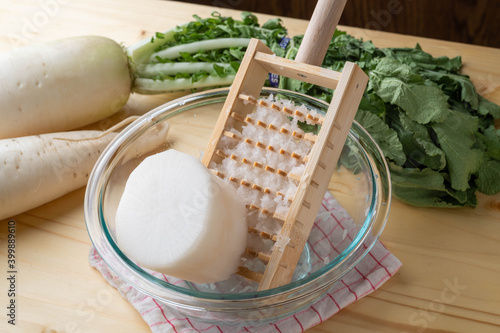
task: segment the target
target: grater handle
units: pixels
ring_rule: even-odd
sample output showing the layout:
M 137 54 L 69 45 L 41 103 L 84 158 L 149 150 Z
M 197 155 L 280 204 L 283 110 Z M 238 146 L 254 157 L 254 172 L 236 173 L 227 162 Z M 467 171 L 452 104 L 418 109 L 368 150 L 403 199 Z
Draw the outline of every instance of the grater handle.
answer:
M 294 61 L 310 64 L 316 66 L 321 66 L 329 45 L 334 33 L 347 0 L 318 0 L 316 6 L 296 57 Z

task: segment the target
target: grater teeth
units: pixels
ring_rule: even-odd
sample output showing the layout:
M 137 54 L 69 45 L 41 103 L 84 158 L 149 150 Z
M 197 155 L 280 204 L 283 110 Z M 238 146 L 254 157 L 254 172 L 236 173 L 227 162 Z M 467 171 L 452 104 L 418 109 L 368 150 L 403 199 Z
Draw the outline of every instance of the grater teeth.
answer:
M 277 241 L 278 237 L 279 236 L 275 234 L 271 234 L 264 231 L 258 230 L 258 229 L 253 227 L 249 227 L 248 230 L 249 233 L 253 233 L 264 239 L 269 239 L 275 242 Z
M 263 127 L 265 129 L 269 126 L 265 123 L 259 120 L 258 120 L 256 124 L 259 126 Z
M 301 112 L 297 110 L 295 112 L 294 110 L 294 115 L 300 118 L 303 118 L 304 116 L 305 115 Z
M 256 184 L 252 184 L 251 188 L 260 192 L 262 192 L 262 187 Z
M 311 134 L 312 133 L 307 133 L 304 135 L 304 139 L 309 141 L 313 143 L 315 143 L 317 139 L 317 135 Z
M 250 103 L 255 104 L 257 104 L 257 100 L 251 96 L 244 94 L 240 94 L 239 93 L 238 98 Z
M 230 113 L 230 116 L 235 119 L 241 122 L 244 122 L 245 121 L 245 117 L 244 117 L 237 113 L 233 111 L 233 112 Z
M 220 150 L 218 148 L 216 151 L 216 155 L 224 159 L 228 157 L 227 154 L 226 154 Z
M 277 104 L 273 103 L 271 103 L 270 108 L 275 110 L 277 111 L 281 111 L 279 106 Z
M 231 138 L 235 140 L 240 140 L 241 138 L 237 135 L 234 133 L 228 131 L 224 131 L 223 135 L 227 137 Z
M 246 187 L 251 188 L 251 186 L 252 184 L 244 180 L 242 180 L 241 179 L 240 184 Z
M 315 116 L 317 117 L 312 116 L 311 114 L 307 114 L 306 117 L 307 119 L 313 123 L 319 123 L 319 117 Z
M 239 114 L 235 112 L 231 112 L 230 115 L 232 118 L 238 121 L 249 124 L 253 124 L 262 128 L 282 133 L 283 134 L 292 136 L 297 139 L 304 139 L 310 141 L 314 143 L 316 140 L 317 136 L 313 134 L 307 133 L 304 135 L 296 131 L 291 132 L 284 127 L 279 128 L 273 124 L 268 124 L 260 120 L 256 120 L 248 116 L 243 117 Z M 235 133 L 230 132 L 228 133 L 224 132 L 224 135 L 232 138 L 238 140 Z
M 322 125 L 324 121 L 324 117 L 320 116 L 314 116 L 308 113 L 304 114 L 302 111 L 290 109 L 290 108 L 285 106 L 281 107 L 278 104 L 274 103 L 269 104 L 261 100 L 257 100 L 251 96 L 243 94 L 239 94 L 238 98 L 242 100 L 246 103 L 250 103 L 256 105 L 262 106 L 275 111 L 281 112 L 288 116 L 290 116 L 298 120 L 303 121 L 307 120 L 313 125 Z
M 263 164 L 256 161 L 252 161 L 246 158 L 242 158 L 235 155 L 236 154 L 227 155 L 222 152 L 218 153 L 216 152 L 218 156 L 226 156 L 223 158 L 228 158 L 246 165 L 251 166 L 258 169 L 262 169 L 271 173 L 279 175 L 283 177 L 287 177 L 296 180 L 300 181 L 301 175 L 294 174 L 292 173 L 288 173 L 278 168 L 275 168 L 271 166 L 267 165 L 264 166 Z M 279 154 L 288 154 L 284 150 L 280 150 Z
M 247 205 L 247 209 L 252 210 L 261 210 L 260 207 L 259 207 L 255 205 L 251 204 L 252 205 Z
M 247 116 L 246 118 L 245 116 L 244 122 L 254 124 L 255 122 L 253 119 Z
M 254 204 L 248 204 L 250 205 L 246 205 L 246 208 L 251 211 L 258 211 L 263 214 L 271 217 L 275 219 L 279 222 L 284 222 L 286 218 L 287 217 L 283 215 L 276 212 L 274 212 L 270 210 L 262 208 Z
M 257 168 L 262 169 L 264 167 L 263 164 L 262 164 L 258 162 L 254 162 L 253 165 L 256 169 Z
M 266 145 L 260 142 L 256 142 L 255 145 L 260 148 L 265 149 L 266 147 Z
M 232 182 L 236 184 L 241 185 L 254 190 L 268 195 L 277 197 L 281 196 L 284 200 L 286 195 L 278 191 L 274 192 L 268 188 L 264 188 L 263 186 L 250 182 L 246 180 L 237 178 L 232 176 L 228 177 L 223 173 L 217 170 L 213 169 L 208 169 L 217 176 L 222 179 L 227 179 Z M 290 173 L 287 176 L 291 178 L 301 177 Z M 267 215 L 274 213 L 268 211 L 263 213 Z M 294 199 L 290 196 L 287 200 L 291 202 Z M 259 209 L 260 210 L 266 210 L 264 209 Z
M 275 173 L 276 171 L 277 170 L 272 167 L 268 165 L 266 165 L 264 169 L 265 170 L 271 173 Z
M 262 260 L 267 263 L 270 259 L 270 255 L 259 251 L 257 251 L 251 248 L 246 248 L 245 254 L 249 256 L 258 258 Z
M 276 171 L 276 175 L 277 174 L 283 177 L 287 177 L 288 174 L 286 174 L 288 173 L 280 169 L 277 169 Z
M 300 181 L 302 177 L 303 176 L 291 173 L 288 173 L 287 176 L 292 179 L 296 181 L 299 181 L 300 183 Z

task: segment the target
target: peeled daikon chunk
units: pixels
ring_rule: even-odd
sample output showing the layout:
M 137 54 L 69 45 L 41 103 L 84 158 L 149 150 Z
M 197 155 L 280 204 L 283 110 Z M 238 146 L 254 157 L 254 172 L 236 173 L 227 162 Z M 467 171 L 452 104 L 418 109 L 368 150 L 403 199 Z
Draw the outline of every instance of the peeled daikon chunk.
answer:
M 171 149 L 148 157 L 131 173 L 126 185 L 116 213 L 116 236 L 119 247 L 125 254 L 142 266 L 171 276 L 197 283 L 208 283 L 225 280 L 237 270 L 240 258 L 246 247 L 247 235 L 246 212 L 244 204 L 237 195 L 236 190 L 213 174 L 197 158 Z

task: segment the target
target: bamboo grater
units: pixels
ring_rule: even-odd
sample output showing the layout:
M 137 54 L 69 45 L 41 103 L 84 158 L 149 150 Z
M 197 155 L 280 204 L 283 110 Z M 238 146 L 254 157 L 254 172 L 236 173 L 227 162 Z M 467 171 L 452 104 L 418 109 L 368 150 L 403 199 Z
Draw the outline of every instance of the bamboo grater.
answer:
M 336 90 L 325 118 L 303 114 L 298 115 L 322 126 L 318 135 L 290 133 L 285 134 L 294 136 L 298 140 L 308 140 L 314 143 L 308 156 L 299 156 L 293 152 L 285 152 L 279 147 L 266 147 L 281 152 L 291 158 L 301 158 L 306 163 L 304 172 L 300 175 L 283 173 L 283 171 L 254 163 L 254 167 L 266 168 L 267 171 L 291 178 L 298 182 L 298 188 L 286 217 L 266 210 L 264 213 L 283 223 L 280 231 L 276 236 L 249 227 L 249 232 L 255 233 L 264 238 L 271 239 L 275 244 L 270 255 L 249 248 L 246 253 L 258 257 L 267 263 L 264 273 L 254 272 L 242 266 L 237 273 L 259 283 L 259 290 L 274 288 L 290 282 L 314 222 L 330 179 L 335 168 L 368 80 L 367 76 L 356 64 L 347 62 L 341 73 L 315 66 L 321 64 L 341 13 L 346 1 L 319 0 L 317 5 L 297 57 L 295 61 L 276 57 L 269 48 L 256 38 L 251 40 L 205 151 L 202 161 L 207 168 L 212 162 L 219 163 L 225 158 L 232 158 L 221 153 L 217 146 L 222 136 L 229 136 L 236 140 L 245 140 L 228 131 L 235 122 L 252 122 L 248 116 L 253 110 L 268 74 L 272 73 Z M 266 106 L 273 112 L 284 112 L 292 116 L 298 112 L 272 104 Z M 230 179 L 242 185 L 261 191 L 269 190 L 241 180 Z M 260 123 L 259 125 L 269 130 L 277 130 L 273 125 Z M 266 144 L 259 142 L 247 142 L 257 146 Z M 224 178 L 224 174 L 215 172 L 219 177 Z M 250 206 L 246 209 L 260 209 Z

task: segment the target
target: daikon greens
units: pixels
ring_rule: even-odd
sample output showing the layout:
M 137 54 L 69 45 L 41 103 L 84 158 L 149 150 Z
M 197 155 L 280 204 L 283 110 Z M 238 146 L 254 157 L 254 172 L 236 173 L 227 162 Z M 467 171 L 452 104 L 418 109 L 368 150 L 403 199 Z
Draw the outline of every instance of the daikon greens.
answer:
M 494 195 L 500 191 L 500 130 L 495 128 L 495 119 L 500 118 L 500 107 L 479 95 L 469 77 L 460 73 L 462 65 L 461 58 L 435 57 L 423 51 L 419 44 L 412 48 L 377 48 L 372 42 L 359 39 L 337 30 L 331 41 L 322 66 L 340 72 L 346 61 L 356 62 L 369 76 L 369 81 L 355 118 L 372 136 L 381 148 L 389 164 L 394 196 L 411 205 L 429 207 L 477 206 L 476 191 Z M 131 50 L 131 59 L 138 63 L 136 82 L 147 94 L 181 89 L 192 89 L 230 85 L 246 49 L 242 44 L 242 38 L 260 38 L 279 57 L 294 59 L 303 39 L 302 35 L 289 37 L 280 19 L 272 19 L 260 26 L 256 16 L 244 11 L 239 21 L 216 13 L 205 19 L 195 16 L 195 20 L 152 38 L 151 45 L 142 45 Z M 266 83 L 299 92 L 330 102 L 334 91 L 330 89 L 283 77 L 275 77 Z M 188 47 L 207 40 L 214 40 L 212 49 L 181 52 L 177 58 L 162 58 L 162 51 L 172 47 Z M 347 158 L 347 162 L 356 160 Z

